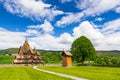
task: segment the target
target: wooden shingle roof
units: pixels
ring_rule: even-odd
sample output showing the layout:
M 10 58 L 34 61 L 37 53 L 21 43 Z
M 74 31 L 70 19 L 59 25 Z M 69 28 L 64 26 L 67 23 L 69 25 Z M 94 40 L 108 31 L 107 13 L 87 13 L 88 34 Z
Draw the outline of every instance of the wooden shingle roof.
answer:
M 63 56 L 65 54 L 67 56 L 72 56 L 72 54 L 68 51 L 63 51 L 62 54 Z

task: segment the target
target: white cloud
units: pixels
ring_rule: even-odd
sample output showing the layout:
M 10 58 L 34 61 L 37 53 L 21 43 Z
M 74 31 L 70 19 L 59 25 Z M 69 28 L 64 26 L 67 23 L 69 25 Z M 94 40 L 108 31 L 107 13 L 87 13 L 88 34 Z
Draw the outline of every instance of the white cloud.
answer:
M 116 31 L 120 31 L 120 19 L 117 19 L 106 23 L 102 26 L 104 26 L 104 29 L 101 31 L 104 32 L 106 34 L 112 34 L 116 32 Z
M 78 9 L 83 10 L 77 13 L 76 13 L 72 14 L 74 13 L 69 14 L 66 16 L 64 16 L 58 21 L 56 23 L 57 26 L 62 27 L 64 26 L 65 28 L 65 26 L 75 22 L 79 22 L 81 19 L 82 18 L 90 16 L 91 16 L 95 15 L 93 16 L 99 15 L 111 10 L 115 10 L 116 8 L 116 12 L 119 12 L 119 10 L 118 6 L 120 6 L 120 0 L 108 0 L 110 1 L 106 0 L 75 0 L 76 6 Z
M 96 27 L 93 27 L 97 25 L 94 25 L 87 21 L 82 22 L 79 26 L 74 28 L 73 32 L 75 32 L 73 34 L 74 38 L 78 38 L 79 36 L 83 36 L 83 35 L 87 37 L 91 40 L 94 45 L 97 51 L 98 50 L 120 50 L 120 39 L 119 35 L 120 37 L 120 32 L 118 31 L 119 32 L 115 32 L 111 34 L 108 33 L 109 31 L 108 30 L 110 27 L 111 31 L 117 30 L 119 28 L 117 27 L 113 27 L 116 26 L 115 22 L 116 24 L 118 20 L 114 20 L 116 21 L 106 23 L 108 27 L 103 28 L 103 30 L 96 29 Z M 101 31 L 106 30 L 103 32 Z M 107 32 L 108 34 L 106 34 Z
M 104 36 L 100 31 L 100 30 L 95 28 L 94 25 L 93 26 L 90 22 L 86 21 L 83 21 L 85 22 L 82 22 L 79 26 L 74 28 L 73 31 L 73 35 L 75 39 L 81 36 L 85 36 L 89 38 L 96 47 L 100 42 L 101 39 L 105 37 Z
M 26 33 L 22 32 L 12 32 L 7 30 L 3 28 L 0 28 L 0 49 L 9 48 L 13 47 L 11 48 L 15 47 L 13 48 L 18 47 L 19 47 L 21 43 L 23 43 L 22 39 L 23 40 L 24 40 L 26 35 Z
M 76 6 L 76 8 L 78 8 L 82 10 L 83 9 L 85 9 L 89 7 L 90 5 L 90 0 L 77 0 L 79 1 L 75 0 Z
M 120 34 L 119 30 L 118 32 L 115 32 L 111 34 L 105 34 L 109 32 L 107 29 L 110 27 L 113 31 L 118 29 L 118 27 L 114 27 L 116 28 L 112 27 L 112 29 L 110 26 L 114 26 L 116 25 L 115 23 L 119 22 L 119 19 L 111 22 L 107 22 L 106 25 L 107 26 L 109 26 L 108 27 L 105 27 L 102 29 L 97 29 L 96 26 L 98 26 L 94 24 L 89 22 L 90 21 L 85 21 L 81 22 L 79 26 L 78 26 L 73 29 L 73 33 L 72 35 L 68 33 L 64 33 L 57 37 L 54 36 L 50 34 L 38 35 L 40 36 L 30 38 L 30 40 L 34 42 L 38 45 L 40 46 L 38 48 L 44 49 L 59 50 L 64 50 L 62 49 L 66 50 L 70 49 L 71 45 L 73 41 L 74 40 L 79 37 L 81 36 L 85 36 L 89 38 L 92 42 L 96 49 L 97 50 L 120 50 Z M 102 31 L 105 30 L 104 32 Z
M 65 27 L 65 26 L 70 24 L 74 22 L 79 22 L 81 17 L 85 16 L 84 15 L 83 13 L 70 13 L 70 14 L 64 17 L 62 17 L 62 19 L 56 22 L 56 25 L 59 27 Z
M 73 0 L 60 0 L 62 4 L 63 3 L 70 2 Z
M 35 46 L 38 49 L 55 50 L 69 50 L 73 41 L 74 40 L 79 37 L 81 36 L 85 36 L 89 38 L 92 42 L 96 49 L 97 50 L 120 50 L 120 33 L 119 31 L 115 31 L 115 32 L 111 34 L 107 33 L 110 32 L 107 30 L 111 29 L 111 31 L 117 30 L 119 28 L 119 24 L 115 25 L 119 22 L 119 19 L 118 19 L 110 22 L 105 23 L 104 28 L 102 29 L 97 29 L 95 24 L 91 23 L 88 21 L 84 21 L 79 24 L 79 26 L 75 27 L 73 30 L 73 31 L 72 35 L 68 33 L 66 33 L 66 32 L 57 37 L 56 37 L 49 33 L 48 34 L 44 33 L 42 34 L 35 31 L 34 31 L 35 26 L 33 27 L 29 27 L 28 31 L 30 29 L 34 30 L 32 31 L 29 31 L 27 34 L 27 30 L 26 32 L 12 32 L 7 30 L 3 28 L 0 28 L 0 37 L 1 35 L 0 42 L 0 46 L 1 50 L 3 48 L 8 48 L 17 47 L 21 46 L 24 42 L 26 34 L 27 36 L 28 34 L 29 33 L 33 33 L 28 35 L 31 36 L 34 32 L 34 35 L 38 35 L 33 37 L 28 37 L 29 42 L 32 48 Z M 114 27 L 114 26 L 118 26 L 118 27 Z
M 95 21 L 99 21 L 99 22 L 103 20 L 104 19 L 99 17 L 95 19 Z
M 31 30 L 32 29 L 36 34 L 37 32 L 35 31 L 39 31 L 39 33 L 50 34 L 52 34 L 54 29 L 54 28 L 50 22 L 46 20 L 45 20 L 43 24 L 39 25 L 31 25 L 26 27 Z M 36 30 L 33 30 L 34 29 Z M 41 31 L 41 29 L 42 29 L 42 30 Z
M 73 42 L 73 38 L 70 34 L 66 33 L 62 33 L 64 34 L 61 34 L 59 38 L 59 42 L 63 44 L 71 44 Z
M 40 34 L 38 30 L 31 29 L 27 29 L 29 30 L 26 30 L 27 35 L 30 36 L 38 36 Z
M 118 7 L 115 9 L 117 13 L 120 13 L 120 7 Z
M 68 34 L 67 33 L 63 34 L 64 35 L 60 37 L 56 37 L 50 34 L 45 34 L 41 35 L 40 33 L 40 35 L 36 34 L 36 31 L 33 30 L 32 32 L 32 30 L 30 31 L 27 30 L 26 32 L 12 32 L 7 30 L 3 28 L 0 28 L 0 37 L 1 35 L 0 42 L 0 49 L 13 48 L 17 48 L 15 47 L 19 48 L 22 44 L 23 45 L 25 39 L 28 34 L 30 35 L 28 36 L 28 40 L 30 44 L 31 48 L 37 47 L 35 48 L 39 49 L 52 50 L 64 50 L 62 49 L 68 50 L 70 48 L 70 44 L 65 44 L 68 43 L 69 43 L 71 40 L 71 36 Z M 66 43 L 60 43 L 63 42 L 64 39 L 63 38 L 69 38 L 70 36 L 70 39 L 68 39 L 66 41 Z M 29 37 L 29 36 L 33 35 L 34 32 L 34 35 L 38 35 L 39 36 L 33 37 Z M 68 42 L 67 41 L 68 40 Z
M 42 49 L 49 50 L 64 50 L 62 49 L 68 50 L 70 46 L 69 46 L 66 44 L 60 43 L 59 40 L 60 42 L 59 37 L 55 37 L 49 34 L 44 34 L 46 35 L 39 35 L 41 36 L 31 38 L 30 40 L 34 42 L 38 45 L 40 46 L 36 48 Z
M 6 0 L 4 4 L 4 6 L 7 10 L 8 11 L 13 14 L 16 14 L 22 16 L 28 17 L 32 19 L 39 20 L 46 18 L 49 20 L 51 20 L 56 16 L 60 14 L 62 14 L 65 12 L 58 10 L 57 10 L 54 8 L 49 8 L 53 5 L 49 4 L 45 4 L 42 0 L 37 1 L 35 0 Z
M 74 37 L 78 37 L 84 35 L 92 39 L 97 39 L 103 37 L 103 36 L 99 30 L 97 29 L 95 29 L 94 24 L 93 26 L 90 22 L 86 21 L 83 21 L 85 22 L 82 22 L 79 26 L 74 28 L 73 31 L 74 32 L 73 35 Z
M 120 0 L 108 0 L 110 1 L 102 0 L 90 0 L 90 4 L 89 2 L 90 5 L 87 9 L 83 11 L 85 14 L 89 16 L 90 15 L 96 15 L 106 12 L 115 8 L 120 5 Z

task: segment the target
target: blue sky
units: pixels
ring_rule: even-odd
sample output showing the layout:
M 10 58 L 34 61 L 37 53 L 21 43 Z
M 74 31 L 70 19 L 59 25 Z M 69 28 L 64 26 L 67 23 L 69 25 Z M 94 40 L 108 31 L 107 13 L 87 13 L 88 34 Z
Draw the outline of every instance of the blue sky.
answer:
M 26 37 L 27 37 L 32 48 L 35 46 L 35 47 L 39 49 L 52 50 L 69 50 L 73 41 L 77 38 L 81 36 L 85 36 L 89 38 L 92 42 L 96 49 L 97 50 L 120 50 L 120 0 L 108 0 L 110 1 L 104 0 L 0 0 L 0 49 L 2 49 L 18 47 L 23 44 L 24 41 Z

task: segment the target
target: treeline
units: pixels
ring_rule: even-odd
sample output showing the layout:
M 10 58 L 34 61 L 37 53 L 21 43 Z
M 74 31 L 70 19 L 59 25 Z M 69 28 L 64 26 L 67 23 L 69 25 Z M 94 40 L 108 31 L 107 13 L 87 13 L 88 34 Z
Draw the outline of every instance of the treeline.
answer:
M 116 57 L 104 56 L 98 56 L 100 57 L 96 57 L 94 61 L 95 64 L 108 65 L 114 65 L 115 64 L 120 65 L 120 57 Z
M 59 51 L 49 51 L 39 50 L 41 57 L 45 64 L 46 63 L 61 63 L 62 59 L 61 53 L 63 52 Z
M 98 51 L 96 52 L 97 54 L 96 58 L 95 58 L 93 63 L 91 64 L 99 64 L 103 65 L 116 64 L 120 64 L 120 51 Z M 36 50 L 40 52 L 41 57 L 45 64 L 46 63 L 61 63 L 62 61 L 62 55 L 61 57 L 62 52 L 60 51 L 52 51 L 40 50 Z M 11 64 L 14 58 L 14 57 L 9 56 L 9 54 L 17 53 L 16 54 L 18 53 L 18 48 L 10 48 L 12 49 L 0 50 L 0 55 L 3 55 L 1 56 L 0 57 L 0 61 L 3 61 L 0 63 L 4 63 Z

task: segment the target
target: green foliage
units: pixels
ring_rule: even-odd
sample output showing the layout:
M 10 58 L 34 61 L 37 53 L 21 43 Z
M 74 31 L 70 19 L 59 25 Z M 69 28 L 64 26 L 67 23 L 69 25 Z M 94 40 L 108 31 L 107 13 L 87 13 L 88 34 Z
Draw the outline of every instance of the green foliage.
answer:
M 120 72 L 120 68 L 114 67 L 101 67 L 87 66 L 81 66 L 77 67 L 79 66 L 75 66 L 73 67 L 68 68 L 60 67 L 40 67 L 40 68 L 48 70 L 57 72 L 71 75 L 76 76 L 83 78 L 85 78 L 89 80 L 120 80 L 120 74 L 119 76 Z
M 16 48 L 8 48 L 10 49 L 0 50 L 0 54 L 3 55 L 10 54 L 8 55 L 13 54 L 19 53 L 18 52 L 18 50 L 20 49 Z
M 52 51 L 42 50 L 38 50 L 36 51 L 40 52 L 41 57 L 45 64 L 46 63 L 61 63 L 62 59 L 61 53 L 63 52 L 59 51 Z M 11 64 L 14 58 L 15 57 L 7 56 L 6 55 L 6 54 L 10 55 L 11 54 L 18 53 L 18 48 L 9 48 L 11 49 L 1 50 L 0 51 L 0 64 Z
M 60 80 L 69 80 L 71 79 L 61 77 L 54 75 L 42 72 L 35 70 L 31 67 L 0 67 L 0 80 L 57 80 L 55 79 Z
M 11 56 L 0 55 L 0 64 L 11 64 L 13 62 L 14 58 L 15 57 Z
M 72 51 L 74 61 L 80 62 L 80 61 L 84 63 L 85 60 L 90 60 L 94 59 L 95 55 L 95 49 L 90 40 L 84 36 L 82 36 L 80 37 L 74 41 L 71 48 L 71 53 Z
M 120 65 L 120 57 L 112 57 L 106 56 L 102 56 L 100 57 L 96 57 L 94 61 L 95 61 L 95 65 L 96 64 L 109 65 L 115 65 L 113 64 L 117 65 Z
M 61 63 L 62 59 L 61 53 L 63 52 L 59 51 L 46 51 L 40 50 L 42 51 L 38 51 L 41 53 L 41 57 L 45 64 L 46 63 Z
M 61 54 L 63 52 L 59 51 L 52 51 L 40 50 L 36 50 L 40 52 L 42 60 L 45 62 L 43 63 L 61 63 L 62 59 Z M 11 64 L 14 58 L 15 57 L 10 56 L 6 56 L 6 54 L 10 55 L 8 54 L 18 53 L 18 48 L 10 48 L 5 50 L 0 50 L 0 64 Z M 115 57 L 120 57 L 120 51 L 96 51 L 96 53 L 99 59 L 100 56 L 101 60 L 100 58 L 100 64 L 101 62 L 102 57 L 105 57 L 106 56 L 114 58 Z M 116 60 L 116 58 L 111 62 L 115 64 L 119 62 L 120 61 Z M 106 64 L 103 60 L 102 63 L 102 64 Z M 79 59 L 78 59 L 79 61 L 81 60 Z M 97 61 L 96 65 L 98 63 Z

